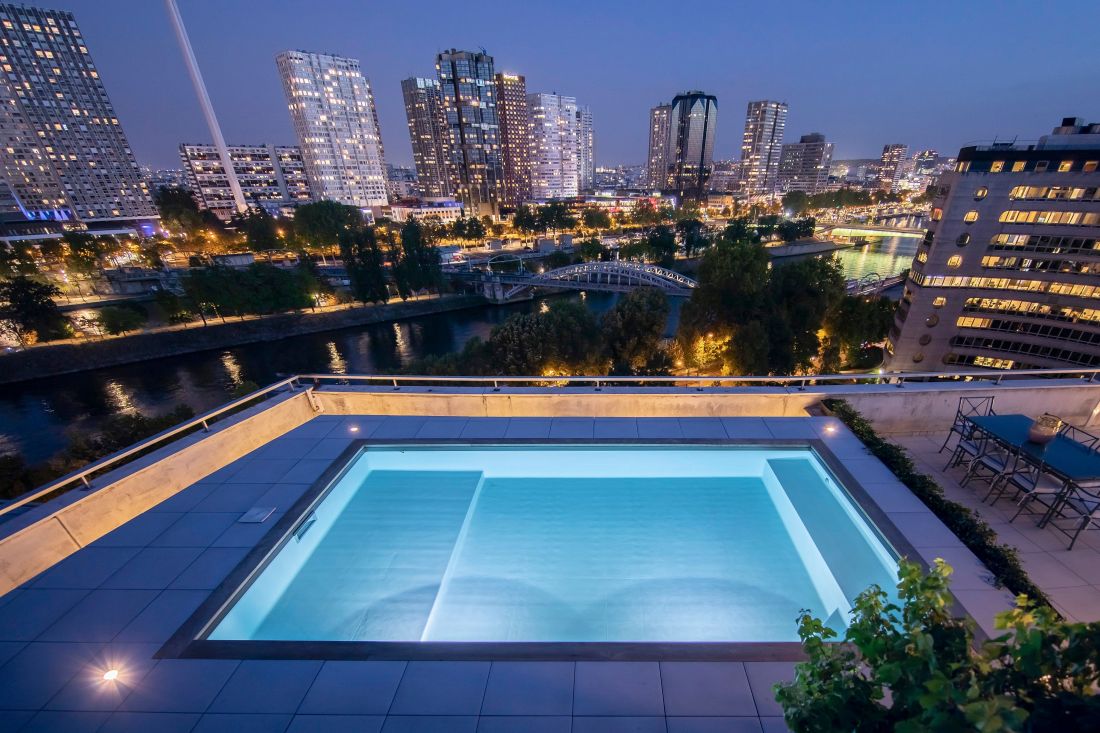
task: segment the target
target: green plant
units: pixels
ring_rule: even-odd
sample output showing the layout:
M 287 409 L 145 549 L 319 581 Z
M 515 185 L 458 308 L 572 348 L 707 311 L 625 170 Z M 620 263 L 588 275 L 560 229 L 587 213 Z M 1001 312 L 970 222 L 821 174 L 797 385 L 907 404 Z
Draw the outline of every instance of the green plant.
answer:
M 867 447 L 882 462 L 966 545 L 990 571 L 998 584 L 1007 588 L 1017 595 L 1023 594 L 1037 602 L 1049 606 L 1049 598 L 1031 580 L 1022 566 L 1016 549 L 999 543 L 996 532 L 972 510 L 945 497 L 942 488 L 930 477 L 917 471 L 915 465 L 902 448 L 880 437 L 869 422 L 846 401 L 838 399 L 826 399 L 823 404 L 850 429 Z
M 887 594 L 875 585 L 858 596 L 842 643 L 835 643 L 836 633 L 805 611 L 799 619 L 799 633 L 807 660 L 797 665 L 794 680 L 774 687 L 788 726 L 797 733 L 856 731 L 860 733 L 936 731 L 1056 731 L 1064 733 L 1097 729 L 1100 724 L 1100 698 L 1095 691 L 1100 677 L 1099 656 L 1100 624 L 1064 623 L 1048 608 L 1034 608 L 1024 595 L 1018 598 L 1016 609 L 998 615 L 997 625 L 1007 632 L 974 650 L 972 621 L 953 618 L 948 587 L 951 568 L 939 559 L 926 575 L 916 563 L 899 563 L 898 604 L 890 603 Z

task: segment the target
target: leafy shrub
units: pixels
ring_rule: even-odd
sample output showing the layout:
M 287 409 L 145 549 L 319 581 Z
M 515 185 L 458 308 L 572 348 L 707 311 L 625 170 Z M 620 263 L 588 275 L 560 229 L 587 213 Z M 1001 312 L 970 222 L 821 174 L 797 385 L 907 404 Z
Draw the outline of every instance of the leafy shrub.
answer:
M 852 620 L 841 643 L 831 643 L 837 633 L 805 611 L 799 619 L 799 634 L 808 660 L 796 666 L 795 680 L 774 687 L 788 724 L 795 733 L 918 731 L 1054 731 L 1068 733 L 1100 730 L 1100 698 L 1095 691 L 1100 678 L 1100 623 L 1063 623 L 1050 608 L 1034 608 L 1025 596 L 1018 597 L 1016 609 L 997 615 L 997 627 L 1007 632 L 974 650 L 972 621 L 953 618 L 948 584 L 951 568 L 939 559 L 927 576 L 916 563 L 900 563 L 898 593 L 901 605 L 891 604 L 883 590 L 874 585 L 855 599 Z

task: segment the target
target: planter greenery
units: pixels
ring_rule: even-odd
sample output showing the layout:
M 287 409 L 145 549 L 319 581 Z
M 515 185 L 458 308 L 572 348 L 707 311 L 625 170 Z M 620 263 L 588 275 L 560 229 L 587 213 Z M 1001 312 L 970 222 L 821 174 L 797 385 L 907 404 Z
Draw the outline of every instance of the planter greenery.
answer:
M 1061 622 L 1050 607 L 1034 607 L 1021 595 L 1015 609 L 998 615 L 997 626 L 1006 633 L 974 649 L 973 621 L 952 618 L 948 580 L 952 569 L 939 559 L 927 576 L 916 563 L 901 562 L 898 585 L 900 606 L 889 602 L 887 594 L 874 585 L 855 600 L 852 619 L 841 643 L 829 643 L 837 634 L 805 611 L 799 621 L 799 633 L 808 661 L 798 664 L 794 680 L 774 687 L 788 726 L 797 733 L 851 733 L 1001 731 L 1076 733 L 1100 730 L 1100 622 L 1086 624 Z
M 1027 595 L 1033 602 L 1049 606 L 1049 599 L 1029 578 L 1020 561 L 1016 549 L 998 542 L 996 532 L 972 510 L 945 497 L 942 488 L 930 477 L 917 471 L 914 464 L 902 448 L 885 440 L 876 433 L 870 422 L 843 399 L 826 399 L 823 404 L 839 419 L 866 445 L 870 452 L 885 464 L 964 544 L 992 573 L 997 584 L 1006 588 L 1017 595 Z

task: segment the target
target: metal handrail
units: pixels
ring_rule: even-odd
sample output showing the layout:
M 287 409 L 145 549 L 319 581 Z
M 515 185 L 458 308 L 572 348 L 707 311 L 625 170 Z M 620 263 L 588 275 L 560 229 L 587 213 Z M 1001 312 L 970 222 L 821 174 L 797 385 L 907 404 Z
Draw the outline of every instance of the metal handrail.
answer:
M 692 385 L 699 392 L 706 388 L 698 386 L 700 382 L 715 385 L 742 383 L 774 385 L 804 391 L 809 386 L 858 383 L 871 384 L 892 384 L 900 389 L 909 380 L 956 381 L 962 379 L 976 379 L 999 386 L 1006 377 L 1036 376 L 1051 377 L 1085 377 L 1092 383 L 1100 372 L 1100 368 L 1080 369 L 1039 369 L 1000 371 L 994 370 L 947 372 L 904 372 L 787 376 L 661 376 L 641 377 L 619 376 L 487 376 L 385 375 L 302 374 L 284 379 L 159 433 L 123 450 L 105 457 L 0 507 L 0 517 L 78 482 L 91 489 L 90 476 L 171 438 L 199 426 L 208 431 L 210 421 L 258 398 L 287 387 L 299 389 L 303 382 L 312 382 L 316 388 L 324 382 L 351 382 L 386 383 L 396 390 L 425 383 L 454 385 L 473 384 L 491 385 L 494 390 L 511 385 L 563 386 L 592 385 L 597 392 L 604 386 L 635 386 L 641 388 L 657 385 Z
M 138 453 L 179 434 L 200 426 L 208 432 L 211 420 L 265 395 L 289 386 L 293 388 L 298 386 L 298 377 L 295 376 L 270 385 L 163 431 L 118 452 L 106 456 L 60 478 L 1 507 L 0 516 L 8 514 L 21 507 L 60 490 L 69 485 L 79 481 L 87 488 L 91 488 L 90 476 L 104 469 L 117 464 Z

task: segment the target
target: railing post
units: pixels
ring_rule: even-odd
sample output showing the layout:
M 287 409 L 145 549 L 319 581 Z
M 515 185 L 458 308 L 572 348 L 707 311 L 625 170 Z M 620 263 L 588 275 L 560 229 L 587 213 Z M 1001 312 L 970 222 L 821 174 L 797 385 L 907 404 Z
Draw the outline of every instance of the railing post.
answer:
M 493 380 L 493 390 L 494 392 L 498 392 L 500 391 L 499 384 L 497 380 Z
M 91 489 L 92 487 L 86 475 L 82 474 L 80 478 L 83 484 L 86 489 Z
M 395 378 L 392 380 L 393 388 L 396 391 L 400 389 L 398 382 L 399 381 Z
M 805 379 L 802 379 L 798 388 L 798 391 L 805 391 L 806 381 Z
M 594 391 L 601 391 L 599 378 L 595 379 L 595 384 Z
M 904 377 L 900 376 L 898 376 L 896 384 L 897 389 L 898 388 L 903 388 L 904 384 Z
M 209 432 L 209 428 L 208 423 L 206 419 L 203 419 L 201 422 L 203 429 L 204 432 Z

